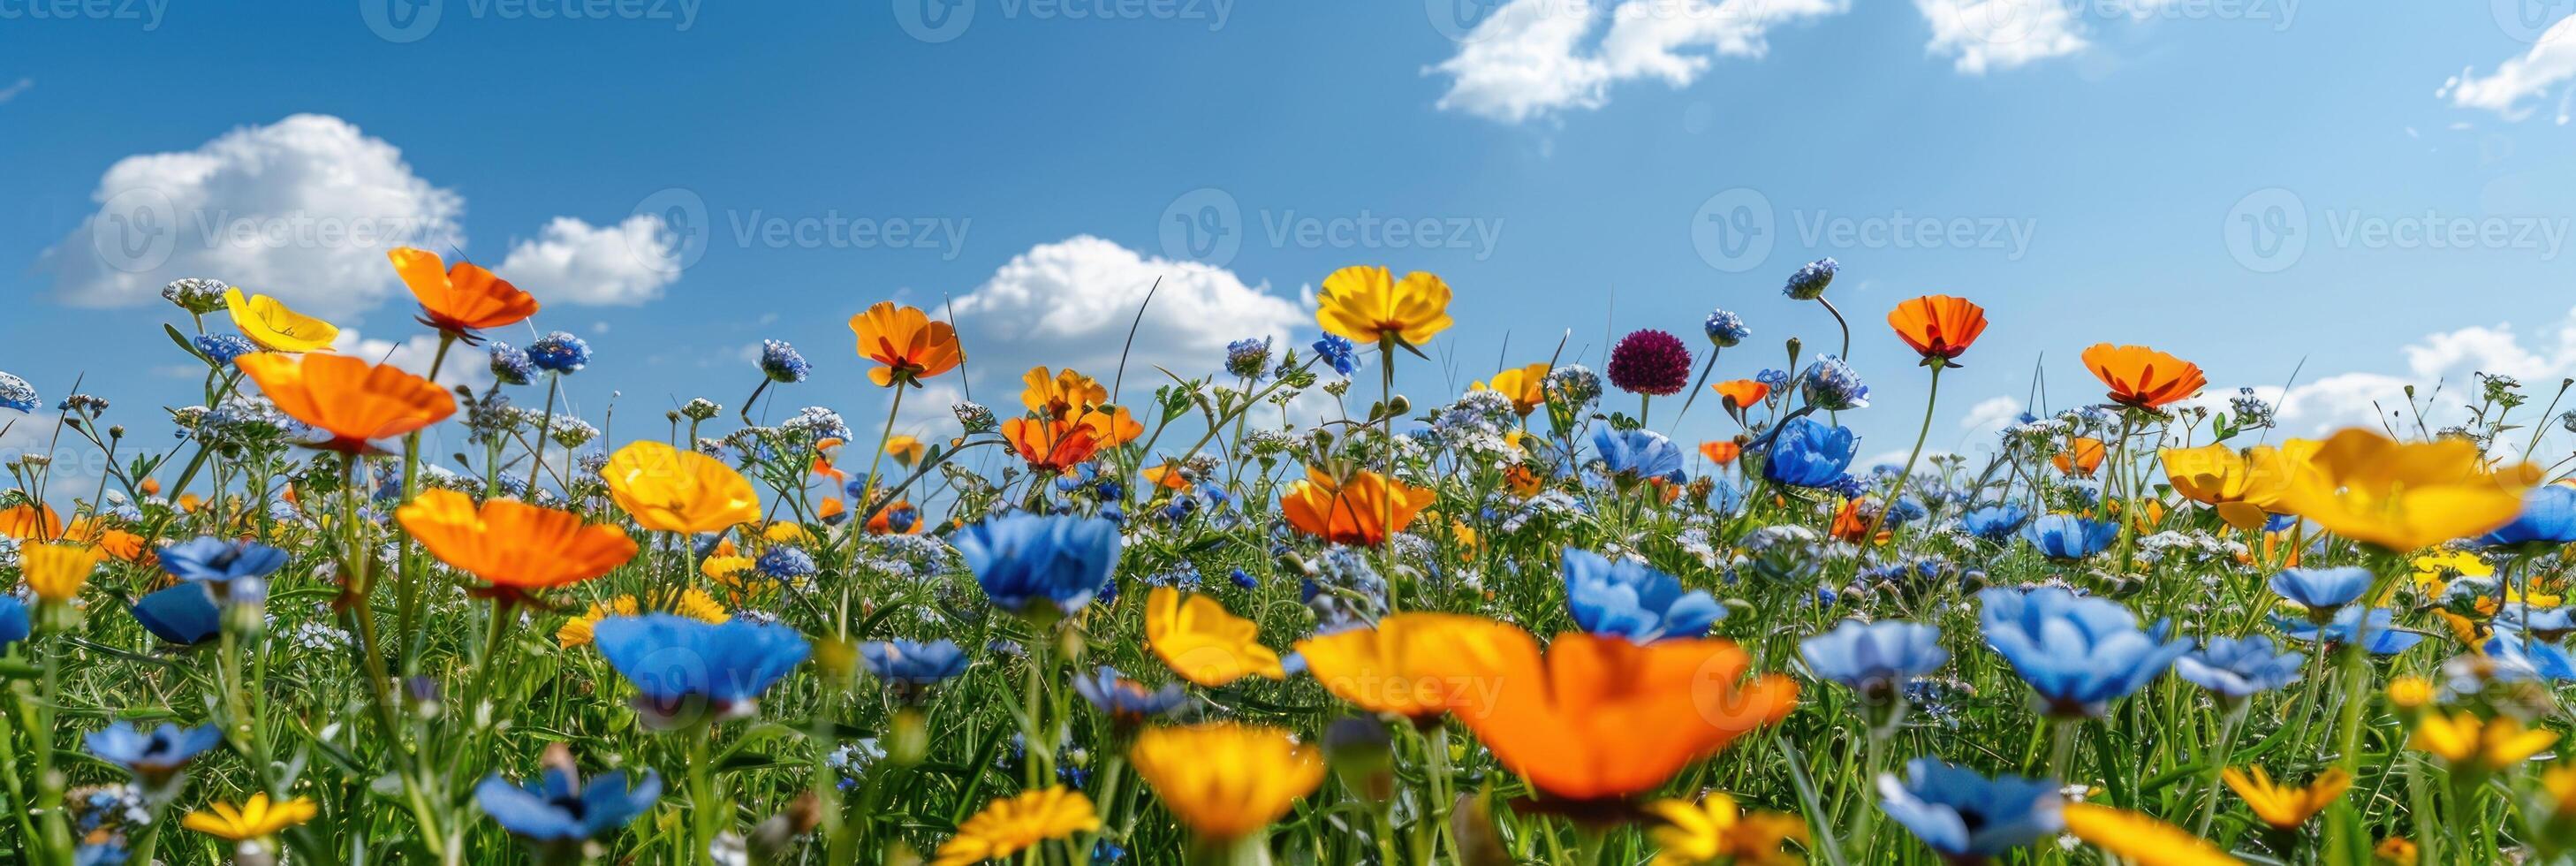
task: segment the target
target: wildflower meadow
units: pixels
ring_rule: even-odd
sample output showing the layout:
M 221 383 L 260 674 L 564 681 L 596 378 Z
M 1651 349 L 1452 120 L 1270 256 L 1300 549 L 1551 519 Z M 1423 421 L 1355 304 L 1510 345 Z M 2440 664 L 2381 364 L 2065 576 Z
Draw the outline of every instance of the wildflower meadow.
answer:
M 1961 296 L 1923 295 L 1882 310 L 1837 308 L 1833 259 L 1782 271 L 1796 321 L 1755 322 L 1727 311 L 1619 336 L 1598 372 L 1530 344 L 1460 393 L 1402 393 L 1396 371 L 1427 362 L 1478 289 L 1426 272 L 1353 264 L 1320 279 L 1312 344 L 1243 339 L 1197 368 L 1027 369 L 1019 390 L 952 404 L 934 434 L 893 431 L 977 354 L 944 311 L 887 301 L 848 308 L 849 344 L 764 343 L 740 372 L 749 398 L 697 397 L 662 415 L 578 415 L 563 383 L 620 360 L 542 322 L 540 302 L 485 266 L 406 247 L 387 255 L 437 352 L 423 376 L 333 347 L 335 325 L 216 274 L 169 283 L 166 308 L 117 337 L 202 381 L 202 402 L 160 409 L 0 373 L 1 417 L 60 421 L 49 447 L 13 456 L 0 516 L 0 646 L 0 859 L 33 864 L 366 863 L 1386 863 L 1775 864 L 2568 862 L 2576 852 L 2576 764 L 2562 762 L 2576 491 L 2538 437 L 2564 394 L 2487 377 L 2462 428 L 2391 425 L 2294 438 L 2258 396 L 2211 401 L 2187 346 L 2094 345 L 2074 360 L 2100 387 L 2047 416 L 2023 415 L 1972 457 L 1911 445 L 1901 465 L 1860 466 L 1852 414 L 1932 415 L 1987 328 L 2041 327 Z M 866 371 L 865 394 L 808 390 L 823 366 Z M 105 456 L 96 482 L 67 485 L 55 463 L 73 452 Z M 1722 419 L 1723 438 L 1677 442 L 1683 419 Z M 167 413 L 176 438 L 129 436 L 127 422 Z M 764 424 L 748 408 L 763 399 L 810 407 Z

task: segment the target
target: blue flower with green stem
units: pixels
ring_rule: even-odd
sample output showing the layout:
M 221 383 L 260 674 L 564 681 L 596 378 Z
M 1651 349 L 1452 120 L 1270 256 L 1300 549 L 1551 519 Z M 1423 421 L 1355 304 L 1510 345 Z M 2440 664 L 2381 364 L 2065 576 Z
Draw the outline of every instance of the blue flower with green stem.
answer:
M 1994 587 L 1980 592 L 1982 631 L 1990 647 L 2003 656 L 2046 704 L 2048 714 L 2061 718 L 2100 717 L 2110 702 L 2133 693 L 2158 676 L 2191 647 L 2190 639 L 2165 640 L 2166 623 L 2142 630 L 2132 612 L 2116 602 L 2077 595 L 2063 588 L 2045 587 L 2026 591 Z
M 1927 757 L 1909 761 L 1903 778 L 1887 773 L 1878 778 L 1882 810 L 1946 860 L 1958 863 L 1979 862 L 2000 856 L 2061 831 L 2063 799 L 2055 782 L 2003 774 L 1990 778 L 1972 770 Z

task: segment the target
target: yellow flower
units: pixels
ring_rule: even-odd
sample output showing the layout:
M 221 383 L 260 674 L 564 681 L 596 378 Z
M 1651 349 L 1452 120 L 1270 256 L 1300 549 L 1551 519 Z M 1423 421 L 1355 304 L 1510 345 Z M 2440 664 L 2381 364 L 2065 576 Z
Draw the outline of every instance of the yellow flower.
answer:
M 750 557 L 717 555 L 709 557 L 701 563 L 700 572 L 707 577 L 727 586 L 738 586 L 739 576 L 754 566 L 754 561 Z
M 960 824 L 956 835 L 940 847 L 931 866 L 966 866 L 987 860 L 1006 859 L 1019 852 L 1049 840 L 1066 839 L 1077 833 L 1098 831 L 1102 824 L 1091 801 L 1083 793 L 1059 786 L 994 800 L 984 810 Z
M 1258 643 L 1258 623 L 1229 614 L 1216 599 L 1203 595 L 1185 594 L 1167 586 L 1154 588 L 1149 595 L 1145 618 L 1146 642 L 1169 667 L 1185 679 L 1205 687 L 1219 687 L 1252 674 L 1276 680 L 1286 678 L 1278 653 Z
M 680 451 L 662 442 L 638 441 L 615 452 L 601 473 L 615 502 L 645 528 L 691 534 L 717 531 L 759 519 L 757 496 L 750 482 L 735 470 L 702 454 Z
M 314 802 L 307 798 L 299 797 L 272 805 L 266 793 L 253 795 L 239 807 L 219 802 L 210 805 L 210 810 L 192 812 L 183 821 L 183 827 L 235 842 L 265 838 L 311 819 L 317 812 Z
M 2186 499 L 2213 506 L 2222 520 L 2242 531 L 2264 526 L 2269 512 L 2279 507 L 2279 501 L 2321 443 L 2295 439 L 2278 446 L 2258 446 L 2243 452 L 2218 444 L 2186 449 L 2167 448 L 2160 451 L 2166 474 L 2176 493 Z
M 2068 803 L 2063 808 L 2062 815 L 2066 831 L 2082 840 L 2138 866 L 2201 866 L 2205 864 L 2242 864 L 2240 860 L 2229 855 L 2210 843 L 2182 829 L 2139 813 L 2090 803 Z
M 2576 817 L 2576 765 L 2560 764 L 2543 771 L 2540 784 L 2550 797 L 2554 812 L 2561 817 Z
M 2539 480 L 2541 469 L 2526 463 L 2488 470 L 2476 445 L 2457 439 L 2405 444 L 2364 428 L 2342 430 L 2324 442 L 2309 463 L 2315 471 L 2298 473 L 2282 499 L 2282 507 L 2336 533 L 2394 551 L 2411 551 L 2454 539 L 2491 531 L 2511 521 L 2522 509 L 2524 492 Z
M 2463 551 L 2437 551 L 2414 557 L 2411 561 L 2415 568 L 2414 579 L 2428 594 L 2439 595 L 2453 577 L 2486 577 L 2494 575 L 2494 567 L 2475 552 Z
M 2508 715 L 2485 721 L 2472 712 L 2463 710 L 2450 713 L 2431 713 L 2418 720 L 2408 746 L 2432 754 L 2456 769 L 2472 767 L 2491 771 L 2509 768 L 2554 744 L 2559 734 L 2543 729 L 2532 729 Z
M 1374 344 L 1390 337 L 1405 346 L 1420 346 L 1454 322 L 1445 310 L 1451 299 L 1450 287 L 1436 275 L 1420 271 L 1408 273 L 1399 283 L 1383 266 L 1349 266 L 1334 272 L 1324 280 L 1317 316 L 1321 328 L 1359 343 Z
M 1326 769 L 1315 748 L 1297 743 L 1287 730 L 1229 722 L 1218 722 L 1185 727 L 1150 728 L 1139 735 L 1129 754 L 1134 767 L 1172 813 L 1203 838 L 1229 841 L 1257 831 L 1278 819 L 1321 783 Z
M 811 537 L 802 525 L 789 521 L 774 521 L 766 527 L 763 533 L 764 539 L 775 544 L 796 544 L 810 541 Z
M 2373 850 L 2374 858 L 2379 861 L 2411 866 L 2416 863 L 2418 855 L 2418 847 L 2408 839 L 2401 837 L 2391 837 L 2380 842 Z
M 2391 703 L 2402 710 L 2412 711 L 2431 705 L 2436 698 L 2436 691 L 2432 683 L 2420 677 L 2407 676 L 2393 680 L 2387 688 L 2387 694 Z
M 2245 800 L 2250 809 L 2265 822 L 2279 829 L 2288 830 L 2302 825 L 2318 812 L 2339 800 L 2352 783 L 2351 775 L 2339 768 L 2329 769 L 2302 787 L 2275 784 L 2262 767 L 2252 766 L 2242 770 L 2232 767 L 2222 770 L 2222 779 Z
M 1648 832 L 1659 849 L 1652 866 L 1693 866 L 1712 863 L 1730 863 L 1736 866 L 1769 866 L 1800 863 L 1799 858 L 1782 850 L 1784 841 L 1795 840 L 1803 844 L 1807 839 L 1806 821 L 1795 816 L 1768 812 L 1740 813 L 1735 799 L 1723 793 L 1710 793 L 1698 804 L 1673 798 L 1649 804 L 1646 810 L 1665 821 Z
M 1503 370 L 1494 375 L 1490 383 L 1476 382 L 1474 388 L 1480 390 L 1491 390 L 1505 397 L 1511 402 L 1516 413 L 1525 417 L 1546 403 L 1545 378 L 1550 370 L 1548 363 L 1534 363 L 1522 367 Z
M 296 353 L 328 350 L 338 334 L 338 329 L 329 322 L 294 311 L 275 298 L 264 295 L 245 296 L 239 288 L 227 288 L 225 296 L 231 318 L 244 336 L 268 351 Z
M 22 574 L 27 585 L 39 600 L 50 602 L 68 602 L 78 594 L 95 568 L 104 558 L 103 552 L 91 546 L 65 543 L 26 544 L 21 551 Z
M 909 468 L 919 461 L 926 451 L 926 445 L 914 436 L 898 434 L 887 438 L 883 444 L 883 453 L 892 458 L 901 466 Z
M 639 615 L 647 609 L 660 610 L 708 623 L 721 623 L 730 619 L 730 615 L 721 604 L 702 590 L 692 587 L 673 593 L 666 592 L 652 596 L 649 606 L 632 594 L 615 596 L 604 604 L 594 603 L 582 614 L 571 619 L 558 629 L 555 636 L 560 646 L 567 649 L 588 645 L 593 641 L 595 628 L 600 621 L 610 617 L 630 617 Z

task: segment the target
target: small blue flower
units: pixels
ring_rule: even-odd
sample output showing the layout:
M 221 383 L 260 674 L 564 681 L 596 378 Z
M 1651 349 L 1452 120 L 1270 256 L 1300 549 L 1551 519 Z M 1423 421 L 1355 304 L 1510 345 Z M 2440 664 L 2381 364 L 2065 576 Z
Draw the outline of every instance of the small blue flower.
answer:
M 246 601 L 265 596 L 264 581 L 287 564 L 290 555 L 283 549 L 247 540 L 230 540 L 213 536 L 202 536 L 183 542 L 160 546 L 157 556 L 163 569 L 181 580 L 204 584 L 222 600 L 241 593 Z
M 1271 338 L 1264 337 L 1257 339 L 1248 338 L 1230 342 L 1226 348 L 1225 369 L 1231 374 L 1239 378 L 1250 380 L 1259 380 L 1268 366 L 1272 344 Z
M 2114 601 L 2078 596 L 2062 588 L 2045 587 L 2028 591 L 1994 587 L 1980 592 L 1982 629 L 1989 645 L 2008 660 L 2017 672 L 2047 703 L 2049 714 L 2060 717 L 2099 716 L 2112 700 L 2131 694 L 2162 673 L 2192 645 L 2189 639 L 2164 640 L 2165 624 L 2141 631 L 2132 612 Z
M 2332 568 L 2290 568 L 2277 574 L 2269 581 L 2269 587 L 2283 598 L 2307 608 L 2311 619 L 2323 621 L 2332 616 L 2336 610 L 2359 599 L 2370 587 L 2374 577 L 2369 570 L 2358 567 Z
M 1683 476 L 1682 467 L 1685 457 L 1682 449 L 1662 434 L 1647 430 L 1615 430 L 1605 426 L 1596 431 L 1591 441 L 1610 471 L 1624 482 L 1653 478 L 1680 481 Z
M 1878 780 L 1884 812 L 1938 853 L 1956 862 L 1975 862 L 2001 855 L 2062 830 L 2062 798 L 2054 782 L 2004 775 L 1990 779 L 1974 771 L 1926 757 L 1908 761 L 1904 780 L 1886 773 Z
M 778 545 L 771 548 L 756 560 L 755 569 L 772 580 L 787 581 L 808 577 L 817 573 L 818 567 L 813 557 L 805 551 L 797 547 L 786 545 Z
M 1829 425 L 1801 417 L 1787 422 L 1770 445 L 1762 469 L 1763 476 L 1773 482 L 1796 487 L 1823 488 L 1832 486 L 1843 480 L 1854 455 L 1857 439 L 1848 428 Z
M 652 722 L 677 722 L 692 702 L 703 701 L 721 716 L 745 707 L 807 657 L 810 647 L 804 637 L 791 627 L 736 618 L 718 625 L 658 612 L 638 617 L 614 617 L 603 620 L 594 628 L 594 641 L 602 654 L 642 694 L 637 708 Z
M 2178 657 L 2173 666 L 2176 675 L 2217 695 L 2230 704 L 2252 695 L 2285 687 L 2301 679 L 2301 666 L 2307 657 L 2299 652 L 2278 652 L 2269 637 L 2256 635 L 2243 638 L 2214 637 L 2206 639 L 2202 648 Z
M 579 371 L 591 361 L 591 349 L 585 342 L 575 335 L 562 331 L 555 331 L 542 336 L 528 347 L 527 353 L 532 363 L 538 368 L 549 372 L 570 373 Z
M 1801 391 L 1807 403 L 1820 409 L 1837 411 L 1868 407 L 1869 390 L 1854 369 L 1836 355 L 1825 354 L 1807 368 L 1800 381 Z
M 1990 541 L 2002 541 L 2009 538 L 2029 520 L 2029 512 L 2020 504 L 2005 503 L 1979 508 L 1960 516 L 1960 528 L 1972 535 Z
M 880 680 L 915 687 L 930 686 L 965 673 L 968 661 L 961 647 L 952 641 L 941 639 L 925 643 L 902 639 L 861 643 L 858 651 L 865 665 Z
M 1784 286 L 1783 295 L 1798 300 L 1815 300 L 1822 296 L 1838 272 L 1838 263 L 1829 257 L 1811 262 L 1801 267 L 1789 277 Z
M 210 594 L 207 584 L 184 582 L 140 597 L 131 609 L 131 613 L 145 629 L 166 643 L 179 646 L 195 646 L 211 639 L 220 634 L 222 611 Z
M 1632 559 L 1611 560 L 1583 549 L 1569 548 L 1564 552 L 1562 571 L 1570 613 L 1578 626 L 1593 634 L 1621 636 L 1641 645 L 1666 638 L 1693 638 L 1705 636 L 1711 626 L 1727 613 L 1706 590 L 1685 593 L 1678 579 Z
M 31 620 L 25 604 L 14 596 L 0 593 L 0 649 L 5 649 L 10 645 L 26 639 L 31 633 Z
M 774 340 L 763 340 L 758 365 L 765 377 L 771 381 L 781 383 L 796 383 L 805 381 L 810 374 L 811 366 L 792 345 L 784 341 Z
M 1258 583 L 1256 579 L 1242 568 L 1233 568 L 1228 575 L 1230 581 L 1234 583 L 1238 588 L 1249 591 L 1258 588 Z
M 2050 514 L 2038 518 L 2021 530 L 2021 537 L 2050 559 L 2065 561 L 2078 560 L 2103 551 L 2118 539 L 2119 527 L 2115 523 L 2091 520 L 2068 514 Z
M 196 349 L 210 358 L 217 366 L 230 367 L 237 357 L 259 351 L 258 346 L 246 338 L 238 335 L 226 334 L 207 335 L 202 333 L 191 340 Z
M 1758 371 L 1754 378 L 1775 393 L 1785 391 L 1790 381 L 1790 374 L 1780 370 L 1766 368 Z
M 549 766 L 539 780 L 524 787 L 513 784 L 497 773 L 485 778 L 475 789 L 476 804 L 511 834 L 533 843 L 574 843 L 605 838 L 651 808 L 662 792 L 663 782 L 653 770 L 644 770 L 640 779 L 630 786 L 626 771 L 618 770 L 584 781 L 568 767 Z
M 1089 703 L 1119 722 L 1130 725 L 1172 712 L 1187 700 L 1187 692 L 1177 684 L 1169 684 L 1158 690 L 1150 690 L 1142 684 L 1124 677 L 1116 668 L 1101 665 L 1089 676 L 1076 676 L 1073 681 L 1074 690 Z
M 35 413 L 41 405 L 41 400 L 36 390 L 24 379 L 12 374 L 0 371 L 0 408 L 6 408 L 25 413 Z
M 122 767 L 151 787 L 174 777 L 198 756 L 221 742 L 221 728 L 211 724 L 190 728 L 164 723 L 148 733 L 138 730 L 131 722 L 119 721 L 86 736 L 85 745 L 91 755 Z
M 2340 644 L 2358 639 L 2366 651 L 2376 655 L 2391 655 L 2405 651 L 2424 639 L 2424 634 L 2394 628 L 2392 612 L 2385 608 L 2346 606 L 2337 612 L 2331 620 L 2321 625 L 2310 621 L 2293 621 L 2275 616 L 2275 624 L 2291 639 L 2312 643 Z
M 1013 613 L 1032 614 L 1042 601 L 1060 613 L 1072 613 L 1089 603 L 1108 579 L 1119 558 L 1121 541 L 1118 525 L 1105 519 L 1017 513 L 987 520 L 958 530 L 951 542 L 994 604 Z
M 2576 680 L 2576 662 L 2561 645 L 2520 632 L 2499 628 L 2484 646 L 2485 653 L 2495 664 L 2495 678 L 2508 681 L 2537 681 L 2551 683 Z
M 1868 623 L 1848 619 L 1829 632 L 1800 641 L 1800 657 L 1814 676 L 1841 684 L 1861 694 L 1881 699 L 1895 695 L 1905 681 L 1937 671 L 1948 662 L 1949 654 L 1940 644 L 1940 630 L 1934 626 L 1897 620 L 1886 620 Z
M 534 361 L 528 352 L 516 348 L 505 342 L 494 340 L 488 346 L 490 372 L 499 383 L 510 385 L 528 385 L 536 373 Z
M 2477 543 L 2489 547 L 2509 547 L 2527 545 L 2555 545 L 2576 542 L 2576 488 L 2561 484 L 2548 484 L 2533 488 L 2526 494 L 2522 510 L 2512 522 L 2478 538 Z
M 1739 315 L 1723 309 L 1715 309 L 1707 317 L 1704 324 L 1704 331 L 1708 339 L 1716 346 L 1721 348 L 1737 346 L 1752 333 Z
M 1356 344 L 1347 338 L 1332 334 L 1324 334 L 1312 344 L 1313 350 L 1336 372 L 1346 377 L 1358 369 L 1359 363 Z

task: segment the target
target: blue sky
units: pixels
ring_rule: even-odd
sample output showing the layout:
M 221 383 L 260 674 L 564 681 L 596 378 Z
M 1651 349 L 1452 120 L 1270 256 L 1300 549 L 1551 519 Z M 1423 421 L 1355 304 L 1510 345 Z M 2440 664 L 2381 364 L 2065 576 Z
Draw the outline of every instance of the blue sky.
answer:
M 1411 363 L 1402 389 L 1428 400 L 1510 362 L 1542 361 L 1560 333 L 1597 368 L 1607 334 L 1657 326 L 1691 338 L 1712 306 L 1741 312 L 1757 336 L 1720 365 L 1733 377 L 1782 364 L 1777 340 L 1839 341 L 1822 310 L 1779 297 L 1782 277 L 1820 255 L 1844 265 L 1832 296 L 1854 320 L 1854 360 L 1877 391 L 1874 409 L 1846 415 L 1873 453 L 1903 450 L 1922 408 L 1921 373 L 1882 322 L 1897 300 L 1937 291 L 1979 300 L 1995 324 L 1948 382 L 1932 446 L 1975 448 L 2042 360 L 2056 406 L 2099 393 L 2074 356 L 2093 341 L 2146 342 L 2202 363 L 2220 396 L 2240 385 L 2276 387 L 2306 360 L 2285 412 L 2298 432 L 2366 420 L 2402 386 L 2502 369 L 2547 391 L 2576 369 L 2568 202 L 2576 198 L 2576 134 L 2560 118 L 2576 60 L 2575 1 L 2335 5 L 2281 0 L 1757 0 L 1520 0 L 1313 4 L 1114 0 L 905 0 L 812 4 L 462 0 L 220 6 L 0 2 L 0 262 L 12 304 L 0 364 L 57 400 L 78 376 L 137 429 L 164 429 L 153 406 L 195 401 L 154 322 L 180 318 L 150 292 L 174 276 L 213 276 L 318 308 L 365 339 L 348 348 L 419 363 L 409 305 L 368 243 L 294 236 L 296 225 L 393 227 L 496 268 L 547 302 L 536 324 L 588 338 L 600 360 L 567 388 L 594 423 L 617 391 L 621 425 L 700 395 L 734 406 L 757 380 L 745 348 L 783 338 L 818 363 L 814 380 L 778 391 L 768 417 L 823 404 L 872 429 L 885 395 L 866 386 L 844 320 L 873 301 L 958 302 L 978 399 L 1003 405 L 1028 364 L 1071 364 L 1102 375 L 1145 284 L 1163 277 L 1144 357 L 1190 373 L 1215 368 L 1224 341 L 1253 333 L 1312 340 L 1310 286 L 1345 263 L 1439 272 L 1457 290 L 1457 326 L 1434 345 L 1452 370 Z M 178 230 L 166 250 L 105 262 L 95 242 L 138 187 L 166 202 Z M 286 228 L 288 240 L 225 240 L 241 225 Z M 1680 436 L 1694 441 L 1722 430 L 1704 407 Z

